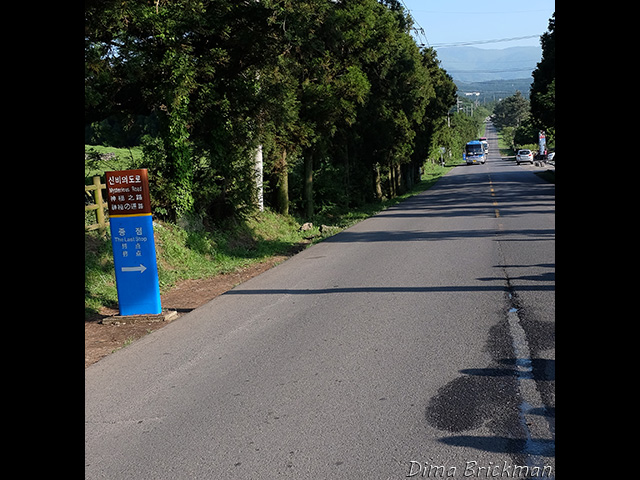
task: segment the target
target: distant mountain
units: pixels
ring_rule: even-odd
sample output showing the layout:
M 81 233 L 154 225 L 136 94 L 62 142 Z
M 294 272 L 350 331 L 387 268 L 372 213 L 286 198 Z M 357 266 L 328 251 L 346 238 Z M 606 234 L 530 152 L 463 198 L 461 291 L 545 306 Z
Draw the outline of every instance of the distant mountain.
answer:
M 453 77 L 454 81 L 471 82 L 482 82 L 492 80 L 504 80 L 521 79 L 526 77 L 530 78 L 532 72 L 541 59 L 542 53 L 540 47 L 513 47 L 502 49 L 483 49 L 472 47 L 450 47 L 437 49 L 437 57 L 441 62 L 441 66 Z
M 533 80 L 530 76 L 529 78 L 524 78 L 508 80 L 493 80 L 481 82 L 465 82 L 458 80 L 453 80 L 458 89 L 458 98 L 466 98 L 473 101 L 477 101 L 482 104 L 493 101 L 497 101 L 513 95 L 519 90 L 524 98 L 529 99 L 531 84 Z

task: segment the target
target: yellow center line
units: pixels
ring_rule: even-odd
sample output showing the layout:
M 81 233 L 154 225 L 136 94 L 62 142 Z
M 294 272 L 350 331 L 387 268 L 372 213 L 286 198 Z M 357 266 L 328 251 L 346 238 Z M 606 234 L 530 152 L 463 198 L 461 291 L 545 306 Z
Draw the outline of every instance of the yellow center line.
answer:
M 494 190 L 491 178 L 489 180 L 490 186 L 490 190 L 492 198 L 493 197 L 495 197 L 495 190 Z M 498 208 L 493 209 L 495 213 L 495 217 L 498 218 L 500 217 L 500 213 Z M 496 207 L 498 206 L 498 202 L 494 199 L 492 202 L 494 207 Z

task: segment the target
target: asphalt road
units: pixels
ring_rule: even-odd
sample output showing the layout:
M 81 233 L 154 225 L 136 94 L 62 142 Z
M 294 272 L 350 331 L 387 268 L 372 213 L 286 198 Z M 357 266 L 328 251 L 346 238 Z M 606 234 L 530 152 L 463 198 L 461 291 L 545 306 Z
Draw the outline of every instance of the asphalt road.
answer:
M 493 126 L 488 126 L 490 157 L 486 165 L 458 166 L 429 190 L 329 238 L 86 369 L 85 374 L 85 478 L 136 479 L 406 478 L 411 477 L 523 477 L 526 472 L 555 477 L 555 329 L 555 186 L 544 182 L 529 170 L 499 158 Z

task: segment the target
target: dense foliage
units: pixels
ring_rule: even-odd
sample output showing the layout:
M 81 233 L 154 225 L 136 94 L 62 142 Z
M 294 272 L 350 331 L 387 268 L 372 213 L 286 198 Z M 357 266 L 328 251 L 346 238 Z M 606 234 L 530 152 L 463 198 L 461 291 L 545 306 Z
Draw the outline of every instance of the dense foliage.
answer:
M 434 50 L 419 48 L 409 33 L 413 22 L 397 0 L 87 0 L 85 4 L 85 131 L 105 143 L 127 145 L 142 143 L 144 151 L 142 166 L 150 169 L 154 212 L 172 220 L 191 213 L 212 219 L 240 215 L 255 208 L 256 186 L 253 155 L 260 144 L 264 155 L 265 202 L 275 210 L 285 213 L 292 209 L 309 217 L 321 209 L 348 208 L 377 198 L 392 197 L 411 187 L 419 178 L 420 168 L 428 158 L 438 158 L 441 146 L 456 154 L 463 144 L 477 135 L 478 123 L 459 113 L 446 118 L 456 99 L 456 88 L 450 76 L 440 67 Z
M 539 132 L 544 131 L 546 135 L 546 147 L 555 149 L 555 12 L 549 20 L 549 29 L 540 38 L 542 49 L 542 58 L 532 74 L 534 80 L 530 90 L 530 101 L 523 97 L 519 90 L 513 95 L 498 102 L 494 108 L 493 115 L 493 123 L 501 131 L 503 136 L 512 149 L 516 150 L 520 147 L 537 148 Z
M 531 86 L 531 112 L 533 119 L 534 125 L 538 128 L 546 131 L 548 136 L 555 137 L 555 11 L 549 21 L 548 31 L 541 36 L 542 56 L 541 60 L 532 74 L 534 80 Z

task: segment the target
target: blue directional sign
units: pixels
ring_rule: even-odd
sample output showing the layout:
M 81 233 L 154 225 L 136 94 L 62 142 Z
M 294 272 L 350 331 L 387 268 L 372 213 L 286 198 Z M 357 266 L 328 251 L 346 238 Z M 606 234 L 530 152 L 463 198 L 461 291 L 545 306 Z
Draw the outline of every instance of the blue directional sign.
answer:
M 120 315 L 158 314 L 162 312 L 160 297 L 152 215 L 150 211 L 146 169 L 125 171 L 107 172 L 107 191 L 109 198 L 110 226 Z

